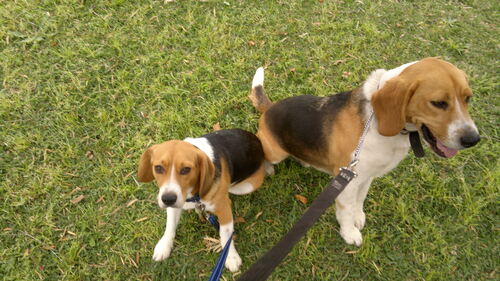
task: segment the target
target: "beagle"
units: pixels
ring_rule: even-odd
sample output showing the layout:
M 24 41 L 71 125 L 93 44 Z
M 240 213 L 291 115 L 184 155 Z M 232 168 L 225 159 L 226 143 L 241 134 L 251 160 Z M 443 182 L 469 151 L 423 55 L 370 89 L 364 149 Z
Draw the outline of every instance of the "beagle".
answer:
M 195 208 L 195 203 L 185 201 L 198 194 L 201 203 L 205 205 L 205 210 L 213 213 L 218 217 L 220 225 L 220 237 L 221 247 L 225 245 L 233 231 L 233 217 L 231 207 L 231 202 L 228 192 L 240 195 L 249 193 L 255 190 L 262 184 L 265 173 L 263 149 L 259 140 L 254 134 L 238 129 L 230 130 L 221 130 L 204 135 L 198 138 L 187 138 L 183 140 L 173 140 L 151 146 L 141 155 L 138 171 L 138 179 L 142 182 L 149 182 L 155 179 L 159 189 L 157 200 L 160 208 L 166 208 L 167 216 L 166 229 L 164 234 L 155 247 L 153 257 L 154 261 L 160 261 L 169 257 L 173 244 L 176 229 L 182 210 Z M 225 265 L 232 272 L 236 272 L 241 264 L 241 260 L 232 242 L 231 243 Z
M 365 214 L 363 210 L 363 204 L 372 180 L 389 172 L 407 155 L 410 145 L 407 131 L 417 131 L 436 155 L 448 158 L 454 156 L 458 150 L 474 146 L 480 139 L 478 131 L 468 112 L 468 103 L 472 94 L 465 73 L 450 63 L 436 58 L 427 58 L 422 60 L 408 63 L 391 70 L 378 69 L 371 73 L 362 86 L 354 90 L 324 97 L 306 95 L 287 98 L 275 103 L 271 102 L 263 91 L 264 73 L 263 67 L 257 70 L 252 83 L 252 89 L 249 97 L 256 109 L 261 113 L 257 135 L 262 143 L 266 160 L 274 165 L 291 155 L 302 163 L 335 176 L 341 167 L 347 166 L 350 162 L 363 130 L 364 124 L 373 111 L 374 115 L 360 153 L 360 160 L 355 169 L 358 175 L 340 195 L 336 200 L 336 217 L 340 225 L 340 234 L 347 243 L 360 246 L 362 242 L 361 230 L 365 224 Z

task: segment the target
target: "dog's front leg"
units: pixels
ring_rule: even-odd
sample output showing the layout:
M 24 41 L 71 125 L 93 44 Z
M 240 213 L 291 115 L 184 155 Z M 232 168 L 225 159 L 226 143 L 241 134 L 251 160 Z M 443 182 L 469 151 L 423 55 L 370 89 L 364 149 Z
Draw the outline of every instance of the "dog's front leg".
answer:
M 349 244 L 354 244 L 359 247 L 362 243 L 362 236 L 360 231 L 363 227 L 365 222 L 365 215 L 362 209 L 363 207 L 363 201 L 360 202 L 360 192 L 364 193 L 363 200 L 371 180 L 371 178 L 364 177 L 361 175 L 351 181 L 345 189 L 341 192 L 336 200 L 336 218 L 340 225 L 340 233 L 343 239 Z
M 227 258 L 225 264 L 226 268 L 227 268 L 232 272 L 237 272 L 242 262 L 241 258 L 237 252 L 233 241 L 230 246 Z M 226 244 L 231 234 L 234 231 L 233 226 L 233 221 L 230 221 L 232 222 L 222 225 L 220 225 L 220 241 L 223 249 Z
M 356 227 L 360 230 L 362 230 L 365 224 L 366 217 L 364 211 L 363 212 L 364 201 L 366 197 L 373 178 L 371 178 L 373 177 L 369 178 L 361 184 L 359 185 L 358 190 L 357 199 L 355 207 L 354 218 L 354 223 Z
M 178 208 L 174 208 L 168 207 L 166 211 L 167 215 L 166 226 L 165 232 L 161 239 L 160 239 L 155 247 L 153 256 L 153 260 L 158 261 L 164 260 L 164 259 L 168 258 L 170 254 L 172 249 L 177 227 L 182 211 L 182 209 Z
M 229 198 L 226 199 L 224 203 L 217 207 L 215 214 L 218 216 L 220 224 L 219 235 L 220 233 L 220 242 L 223 249 L 228 241 L 231 234 L 234 230 L 233 217 L 231 209 L 231 202 Z M 230 246 L 225 265 L 231 272 L 237 272 L 242 262 L 241 258 L 237 252 L 233 241 Z

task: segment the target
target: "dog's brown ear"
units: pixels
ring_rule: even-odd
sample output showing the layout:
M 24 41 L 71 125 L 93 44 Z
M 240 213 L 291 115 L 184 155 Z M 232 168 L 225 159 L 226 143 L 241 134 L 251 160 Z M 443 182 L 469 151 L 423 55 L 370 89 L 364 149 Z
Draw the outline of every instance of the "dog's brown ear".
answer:
M 204 153 L 200 152 L 197 158 L 197 163 L 199 171 L 199 177 L 197 187 L 200 198 L 203 198 L 209 191 L 214 182 L 215 172 L 215 168 L 212 162 Z
M 153 180 L 154 178 L 152 170 L 151 158 L 152 150 L 153 147 L 150 147 L 143 153 L 140 159 L 139 163 L 138 174 L 138 178 L 140 182 L 149 182 Z
M 371 101 L 378 123 L 378 130 L 381 135 L 386 136 L 393 136 L 399 134 L 404 127 L 406 122 L 406 108 L 417 87 L 418 82 L 409 83 L 399 76 L 386 82 L 383 88 L 379 90 L 372 96 Z

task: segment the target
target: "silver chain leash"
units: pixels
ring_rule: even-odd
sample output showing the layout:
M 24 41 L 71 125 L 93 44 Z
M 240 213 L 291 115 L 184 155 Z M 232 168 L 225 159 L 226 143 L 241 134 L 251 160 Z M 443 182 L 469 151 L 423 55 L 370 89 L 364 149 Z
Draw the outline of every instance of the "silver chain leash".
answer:
M 367 134 L 370 127 L 371 121 L 373 120 L 374 114 L 373 110 L 372 110 L 366 122 L 365 121 L 363 132 L 360 138 L 354 153 L 353 160 L 351 161 L 349 165 L 349 169 L 352 169 L 359 161 L 359 156 L 361 148 L 365 140 Z

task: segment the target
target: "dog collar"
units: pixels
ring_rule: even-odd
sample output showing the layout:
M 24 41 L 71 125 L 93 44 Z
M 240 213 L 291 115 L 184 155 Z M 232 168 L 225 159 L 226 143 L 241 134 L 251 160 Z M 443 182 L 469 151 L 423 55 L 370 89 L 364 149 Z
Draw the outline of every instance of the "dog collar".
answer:
M 422 146 L 419 134 L 417 130 L 411 130 L 404 128 L 403 128 L 400 133 L 402 135 L 409 135 L 409 138 L 410 144 L 415 156 L 418 158 L 421 158 L 425 156 L 425 152 Z
M 186 202 L 195 203 L 200 202 L 200 196 L 197 194 L 192 197 L 186 199 Z
M 415 156 L 418 158 L 421 158 L 425 156 L 425 152 L 422 146 L 422 145 L 418 131 L 407 131 L 406 134 L 409 134 L 409 138 L 410 144 Z

